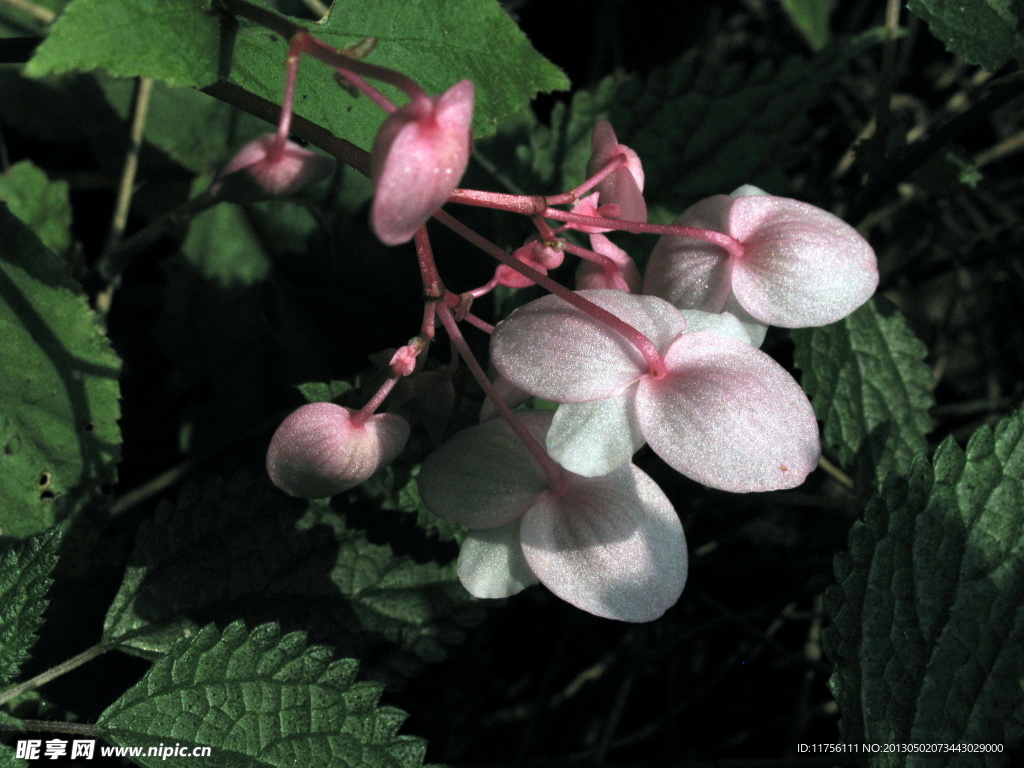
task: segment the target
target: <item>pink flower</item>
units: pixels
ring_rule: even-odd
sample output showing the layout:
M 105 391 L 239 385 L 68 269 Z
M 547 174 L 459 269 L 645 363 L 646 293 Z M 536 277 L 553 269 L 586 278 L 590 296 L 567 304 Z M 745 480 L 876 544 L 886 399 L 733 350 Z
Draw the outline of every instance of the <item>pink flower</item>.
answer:
M 611 266 L 605 267 L 589 260 L 582 260 L 575 275 L 576 286 L 578 290 L 604 288 L 622 290 L 628 292 L 638 292 L 641 284 L 640 273 L 634 261 L 625 251 L 614 244 L 604 235 L 595 233 L 590 235 L 591 249 L 611 260 Z
M 324 498 L 347 490 L 369 479 L 377 470 L 393 461 L 403 449 L 409 437 L 409 423 L 394 414 L 374 414 L 361 424 L 353 420 L 354 410 L 327 402 L 315 402 L 301 407 L 288 416 L 277 429 L 269 445 L 266 462 L 268 474 L 275 485 L 290 495 L 305 498 Z
M 321 155 L 301 147 L 294 143 L 270 134 L 254 139 L 237 152 L 220 173 L 220 179 L 211 189 L 211 193 L 235 202 L 243 202 L 287 196 L 328 178 L 333 174 L 336 163 L 334 158 Z
M 375 191 L 371 212 L 371 224 L 379 239 L 387 245 L 406 243 L 414 234 L 447 199 L 458 185 L 466 169 L 471 151 L 471 125 L 474 101 L 474 89 L 471 80 L 457 83 L 439 97 L 414 99 L 390 115 L 383 124 L 375 140 L 372 152 L 372 175 Z
M 578 293 L 643 333 L 663 357 L 668 373 L 656 376 L 637 349 L 609 327 L 552 294 L 519 308 L 494 329 L 491 346 L 491 358 L 500 375 L 535 396 L 561 403 L 547 438 L 548 453 L 570 471 L 585 476 L 599 476 L 625 463 L 645 442 L 674 469 L 705 485 L 736 492 L 773 490 L 798 486 L 817 465 L 820 449 L 817 423 L 809 401 L 795 380 L 776 362 L 750 344 L 748 335 L 733 316 L 681 311 L 662 299 L 611 290 L 591 290 Z
M 594 615 L 631 622 L 655 620 L 678 600 L 686 580 L 687 556 L 684 533 L 677 514 L 657 485 L 634 465 L 626 464 L 606 476 L 591 479 L 567 473 L 567 488 L 561 496 L 552 491 L 540 466 L 503 420 L 492 420 L 459 433 L 427 458 L 417 479 L 421 494 L 429 509 L 447 520 L 471 529 L 461 548 L 458 565 L 459 579 L 474 596 L 491 598 L 511 596 L 538 580 L 560 598 Z M 520 412 L 524 425 L 542 442 L 551 420 L 550 412 Z
M 614 217 L 624 221 L 647 222 L 647 209 L 642 193 L 644 186 L 644 174 L 640 160 L 635 151 L 619 143 L 611 125 L 607 120 L 601 119 L 595 124 L 591 145 L 591 156 L 587 168 L 587 176 L 593 176 L 618 155 L 625 155 L 625 164 L 616 169 L 598 184 L 596 188 L 600 195 L 599 199 L 602 206 L 613 204 L 619 206 L 619 214 Z
M 731 235 L 742 245 L 742 253 L 730 254 L 723 247 L 693 238 L 662 236 L 652 253 L 644 280 L 643 292 L 665 298 L 678 308 L 733 313 L 745 321 L 791 328 L 825 325 L 849 315 L 873 294 L 878 284 L 877 262 L 872 248 L 856 230 L 829 212 L 795 200 L 771 196 L 748 184 L 729 195 L 718 195 L 704 200 L 687 209 L 673 224 L 708 229 Z

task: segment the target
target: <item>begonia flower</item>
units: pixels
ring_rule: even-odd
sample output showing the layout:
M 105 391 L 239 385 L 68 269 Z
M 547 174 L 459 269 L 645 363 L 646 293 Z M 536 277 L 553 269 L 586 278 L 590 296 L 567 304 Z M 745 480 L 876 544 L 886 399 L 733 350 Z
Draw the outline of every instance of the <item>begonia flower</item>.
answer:
M 590 239 L 592 250 L 610 259 L 608 267 L 589 260 L 582 260 L 575 275 L 575 282 L 577 290 L 606 288 L 621 290 L 633 293 L 640 291 L 641 279 L 639 271 L 634 261 L 627 253 L 601 234 L 591 234 Z
M 375 192 L 371 210 L 371 224 L 379 239 L 387 245 L 406 243 L 454 191 L 466 170 L 471 151 L 471 126 L 474 102 L 474 89 L 471 80 L 458 82 L 439 97 L 414 99 L 391 114 L 381 126 L 372 149 L 372 176 Z
M 665 373 L 652 373 L 650 363 L 624 336 L 555 295 L 545 296 L 518 309 L 494 329 L 491 346 L 492 361 L 500 374 L 532 395 L 561 403 L 547 438 L 548 451 L 562 466 L 579 475 L 598 476 L 624 464 L 645 442 L 674 469 L 705 485 L 733 492 L 764 491 L 798 486 L 819 462 L 820 444 L 816 419 L 806 395 L 788 372 L 751 344 L 741 325 L 732 316 L 682 312 L 656 296 L 638 296 L 615 290 L 591 290 L 578 293 L 633 327 L 649 339 L 664 361 Z
M 318 154 L 273 134 L 268 134 L 254 139 L 241 148 L 226 165 L 221 172 L 218 180 L 211 188 L 211 194 L 233 202 L 247 202 L 288 196 L 330 177 L 337 165 L 334 158 Z
M 457 569 L 461 583 L 476 597 L 509 597 L 538 580 L 560 598 L 594 615 L 630 622 L 646 622 L 658 618 L 679 599 L 687 576 L 687 551 L 681 523 L 670 502 L 653 480 L 630 463 L 603 477 L 589 478 L 567 473 L 564 493 L 552 490 L 543 469 L 503 420 L 491 420 L 458 433 L 425 460 L 417 480 L 424 503 L 437 515 L 471 530 L 461 547 Z M 552 417 L 551 412 L 526 412 L 518 414 L 529 431 L 542 443 Z
M 408 439 L 410 430 L 406 420 L 394 414 L 373 414 L 361 422 L 353 418 L 356 412 L 351 409 L 328 402 L 316 402 L 300 407 L 284 420 L 271 439 L 266 460 L 268 474 L 275 485 L 290 495 L 303 498 L 325 498 L 352 488 L 370 478 L 377 470 L 393 461 L 403 449 Z
M 647 208 L 642 194 L 645 178 L 640 159 L 635 151 L 619 143 L 613 128 L 607 120 L 602 119 L 595 124 L 591 144 L 591 156 L 587 166 L 587 176 L 593 176 L 617 156 L 625 155 L 625 163 L 613 171 L 596 186 L 601 206 L 612 204 L 620 206 L 617 218 L 624 221 L 647 222 Z
M 874 294 L 879 279 L 874 250 L 856 230 L 831 213 L 799 201 L 769 195 L 749 184 L 728 195 L 717 195 L 696 203 L 676 219 L 674 225 L 703 228 L 731 235 L 741 246 L 735 254 L 716 244 L 690 237 L 664 236 L 657 242 L 648 264 L 643 287 L 644 293 L 660 296 L 680 308 L 716 312 L 729 311 L 748 323 L 751 331 L 758 324 L 793 328 L 826 325 L 850 314 Z

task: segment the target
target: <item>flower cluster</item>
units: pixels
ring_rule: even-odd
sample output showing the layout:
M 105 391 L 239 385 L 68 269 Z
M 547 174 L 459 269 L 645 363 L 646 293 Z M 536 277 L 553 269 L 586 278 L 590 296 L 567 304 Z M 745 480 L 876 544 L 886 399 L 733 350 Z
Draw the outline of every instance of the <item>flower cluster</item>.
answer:
M 687 552 L 680 520 L 665 494 L 631 460 L 645 444 L 671 468 L 704 485 L 736 493 L 797 487 L 819 463 L 818 425 L 808 399 L 792 375 L 759 348 L 770 325 L 794 328 L 827 324 L 848 315 L 871 296 L 879 280 L 873 250 L 855 230 L 827 211 L 748 186 L 700 201 L 667 226 L 648 223 L 641 160 L 603 119 L 594 126 L 587 180 L 563 195 L 529 197 L 457 188 L 469 161 L 474 97 L 473 83 L 463 80 L 434 98 L 399 73 L 323 53 L 324 45 L 299 39 L 292 50 L 326 60 L 389 112 L 374 143 L 370 165 L 375 191 L 369 222 L 381 241 L 392 246 L 414 240 L 427 298 L 420 335 L 381 361 L 387 380 L 359 412 L 328 403 L 306 405 L 284 421 L 272 440 L 266 463 L 273 482 L 292 495 L 326 496 L 352 488 L 400 454 L 411 431 L 408 421 L 393 413 L 375 413 L 392 390 L 436 440 L 452 403 L 450 369 L 425 370 L 425 359 L 440 325 L 489 398 L 479 423 L 457 432 L 423 460 L 418 480 L 423 501 L 434 513 L 468 530 L 457 562 L 460 581 L 478 598 L 507 597 L 538 581 L 570 604 L 596 615 L 626 621 L 652 621 L 677 601 L 686 581 Z M 432 217 L 500 261 L 491 281 L 457 296 L 445 288 L 434 262 L 427 223 Z M 537 232 L 510 255 L 441 209 L 449 201 L 528 215 Z M 536 283 L 550 292 L 492 325 L 472 313 L 473 301 L 497 287 L 522 288 Z M 634 260 L 607 236 L 622 230 L 660 235 L 642 278 Z M 491 378 L 473 356 L 459 329 L 465 321 L 491 334 Z M 547 276 L 569 255 L 581 258 L 573 291 Z M 263 169 L 286 136 L 282 129 L 264 154 L 247 148 L 256 178 L 274 176 Z M 379 78 L 406 91 L 410 101 L 397 108 L 363 79 Z M 289 150 L 292 163 L 284 189 L 319 175 L 304 172 L 302 155 Z M 532 397 L 558 404 L 555 411 L 513 411 Z M 589 238 L 589 248 L 580 245 L 574 232 Z

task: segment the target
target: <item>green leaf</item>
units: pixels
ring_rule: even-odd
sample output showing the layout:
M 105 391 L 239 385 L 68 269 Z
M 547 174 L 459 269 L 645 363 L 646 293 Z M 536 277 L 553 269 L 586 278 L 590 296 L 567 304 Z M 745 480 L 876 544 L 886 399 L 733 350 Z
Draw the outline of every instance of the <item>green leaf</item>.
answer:
M 408 673 L 445 656 L 445 645 L 462 640 L 464 627 L 478 620 L 481 612 L 457 581 L 453 564 L 417 563 L 407 557 L 396 556 L 389 546 L 369 543 L 364 532 L 349 528 L 343 516 L 323 503 L 301 503 L 285 496 L 266 481 L 239 475 L 226 482 L 212 481 L 201 488 L 187 486 L 173 509 L 165 504 L 153 521 L 142 528 L 124 581 L 108 613 L 103 636 L 126 650 L 152 659 L 165 651 L 175 639 L 213 620 L 224 622 L 238 618 L 254 623 L 278 619 L 285 627 L 306 629 L 315 640 L 337 647 L 346 655 L 376 659 L 382 676 Z M 351 515 L 360 510 L 340 497 L 333 503 Z
M 824 645 L 835 666 L 831 684 L 843 718 L 844 740 L 849 743 L 992 743 L 1010 745 L 1024 736 L 1024 576 L 1024 412 L 1018 412 L 992 429 L 985 427 L 975 433 L 964 452 L 950 437 L 940 446 L 931 464 L 922 455 L 914 459 L 907 478 L 892 476 L 851 531 L 849 552 L 836 558 L 837 584 L 826 593 L 826 608 L 833 622 L 824 635 Z M 871 766 L 1003 766 L 1003 754 L 875 754 Z
M 816 51 L 821 49 L 828 44 L 830 35 L 829 20 L 835 0 L 782 0 L 782 6 L 791 21 L 805 38 L 812 49 Z
M 652 219 L 670 219 L 699 198 L 727 192 L 748 182 L 778 194 L 786 193 L 787 181 L 780 171 L 810 150 L 802 138 L 809 129 L 808 110 L 821 99 L 825 86 L 839 76 L 847 60 L 877 39 L 867 35 L 841 46 L 832 47 L 809 60 L 795 56 L 778 65 L 764 60 L 751 69 L 741 64 L 723 65 L 687 54 L 666 68 L 655 70 L 644 80 L 635 75 L 606 77 L 594 89 L 576 91 L 568 108 L 560 104 L 553 110 L 549 127 L 531 126 L 528 120 L 514 121 L 492 147 L 483 146 L 480 151 L 502 168 L 508 168 L 513 186 L 532 193 L 566 191 L 584 180 L 594 122 L 603 117 L 610 120 L 620 141 L 635 150 L 645 164 L 645 197 L 654 207 Z
M 236 109 L 200 91 L 188 88 L 172 88 L 161 82 L 155 82 L 151 95 L 145 131 L 145 141 L 159 148 L 180 165 L 199 174 L 211 175 L 235 152 L 251 139 L 269 132 L 270 128 L 265 122 L 249 114 Z M 130 117 L 135 87 L 135 80 L 97 77 L 99 84 L 116 113 L 127 123 Z
M 369 62 L 398 70 L 420 82 L 429 93 L 440 93 L 460 79 L 471 78 L 476 85 L 475 135 L 491 135 L 499 121 L 524 107 L 537 92 L 568 88 L 568 82 L 562 72 L 536 52 L 506 12 L 493 0 L 449 0 L 442 4 L 429 0 L 352 0 L 339 7 L 324 23 L 300 22 L 326 44 L 342 49 L 371 35 L 378 40 Z M 221 40 L 220 17 L 208 10 L 209 0 L 120 0 L 115 14 L 106 0 L 77 0 L 58 21 L 25 69 L 30 76 L 102 68 L 117 76 L 149 76 L 175 86 L 205 86 L 222 78 L 221 65 L 230 65 L 230 80 L 263 97 L 279 103 L 283 92 L 287 44 L 277 36 L 244 19 L 230 44 L 231 62 L 221 59 L 228 42 Z M 352 97 L 337 84 L 332 68 L 307 58 L 299 73 L 295 112 L 368 150 L 385 115 L 370 99 Z M 391 86 L 381 86 L 386 93 L 403 100 Z
M 932 33 L 946 45 L 947 49 L 961 56 L 968 62 L 992 71 L 999 69 L 1012 57 L 1020 52 L 1021 38 L 1017 30 L 1024 16 L 1024 5 L 1018 0 L 909 0 L 907 6 L 910 11 L 927 23 Z
M 537 93 L 565 89 L 570 85 L 564 74 L 535 50 L 504 9 L 495 0 L 381 0 L 349 0 L 337 6 L 325 23 L 303 23 L 315 37 L 340 50 L 373 35 L 378 42 L 366 62 L 395 69 L 415 79 L 429 94 L 439 94 L 461 79 L 474 80 L 476 97 L 473 130 L 477 138 L 493 134 L 499 121 L 524 108 Z M 305 58 L 299 72 L 295 112 L 368 150 L 385 115 L 365 96 L 354 97 L 340 89 L 333 69 Z M 230 77 L 235 83 L 278 104 L 283 93 L 287 47 L 282 39 L 243 19 L 236 43 Z M 400 104 L 408 99 L 390 86 L 373 83 Z
M 64 181 L 50 181 L 42 170 L 26 160 L 13 165 L 0 175 L 0 200 L 6 203 L 13 214 L 31 228 L 40 239 L 45 247 L 59 255 L 66 254 L 72 245 L 71 229 L 72 215 L 68 193 L 69 185 Z
M 120 455 L 118 359 L 100 329 L 80 287 L 72 280 L 67 263 L 48 252 L 28 228 L 0 205 L 0 367 L 0 443 L 0 535 L 23 536 L 37 532 L 74 513 L 101 491 L 101 484 L 114 484 Z
M 46 595 L 52 582 L 50 575 L 57 562 L 62 533 L 59 527 L 54 527 L 42 533 L 19 542 L 10 543 L 0 551 L 0 687 L 14 681 L 36 638 L 35 633 L 43 622 L 42 615 L 47 605 Z
M 182 249 L 188 261 L 196 267 L 203 276 L 224 287 L 246 286 L 266 280 L 271 271 L 271 259 L 255 229 L 253 221 L 245 206 L 228 203 L 220 203 L 197 216 L 192 221 Z
M 0 768 L 28 768 L 29 762 L 17 757 L 14 748 L 6 745 L 0 744 Z
M 931 392 L 933 376 L 924 361 L 927 351 L 908 326 L 899 311 L 884 299 L 874 298 L 844 320 L 827 326 L 793 331 L 792 336 L 796 344 L 794 363 L 803 371 L 802 384 L 823 424 L 823 441 L 837 451 L 840 465 L 853 474 L 856 487 L 869 494 L 891 472 L 905 472 L 914 456 L 927 449 L 926 436 L 932 427 L 928 412 L 934 401 Z
M 68 72 L 73 70 L 90 71 L 101 67 L 116 77 L 153 77 L 174 86 L 206 86 L 216 81 L 219 58 L 220 34 L 219 16 L 209 11 L 209 0 L 118 0 L 115 7 L 107 0 L 75 0 L 56 21 L 48 36 L 25 67 L 25 73 L 31 77 Z
M 221 631 L 208 625 L 191 638 L 177 641 L 140 681 L 99 716 L 98 724 L 107 740 L 122 746 L 155 747 L 165 744 L 212 747 L 211 764 L 243 768 L 307 766 L 311 768 L 415 768 L 421 765 L 426 746 L 421 739 L 397 733 L 406 715 L 395 707 L 378 707 L 381 685 L 356 681 L 357 662 L 350 659 L 332 661 L 330 648 L 308 645 L 302 632 L 282 635 L 277 624 L 264 624 L 248 632 L 240 621 Z M 134 760 L 144 766 L 181 766 L 198 764 L 188 759 L 142 756 Z

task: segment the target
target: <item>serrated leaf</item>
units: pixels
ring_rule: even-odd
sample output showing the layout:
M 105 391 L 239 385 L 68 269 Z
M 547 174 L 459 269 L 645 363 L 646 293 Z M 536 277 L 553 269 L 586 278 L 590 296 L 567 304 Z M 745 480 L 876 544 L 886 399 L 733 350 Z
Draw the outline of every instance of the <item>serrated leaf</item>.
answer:
M 248 632 L 240 621 L 220 630 L 207 625 L 192 638 L 178 640 L 139 682 L 99 716 L 98 724 L 107 740 L 122 746 L 153 747 L 168 743 L 212 747 L 212 762 L 237 768 L 308 766 L 312 768 L 415 768 L 421 765 L 426 746 L 420 738 L 396 734 L 406 715 L 395 708 L 377 706 L 381 686 L 367 682 L 356 682 L 357 662 L 350 659 L 332 661 L 329 649 L 307 645 L 303 633 L 282 634 L 277 624 L 265 624 Z M 142 756 L 134 760 L 144 766 L 179 766 L 195 764 L 187 759 Z
M 220 26 L 219 15 L 209 12 L 209 0 L 118 0 L 115 7 L 107 0 L 75 0 L 60 16 L 26 67 L 26 74 L 33 77 L 76 70 L 87 71 L 102 68 L 115 77 L 153 77 L 174 86 L 206 86 L 216 81 L 219 60 Z
M 19 542 L 10 543 L 0 551 L 0 688 L 14 680 L 36 639 L 35 633 L 43 622 L 42 615 L 48 603 L 46 596 L 52 582 L 50 575 L 57 562 L 62 533 L 58 526 Z
M 821 50 L 829 41 L 830 32 L 829 25 L 829 20 L 833 7 L 833 0 L 782 0 L 782 6 L 792 22 L 805 38 L 813 50 Z
M 427 0 L 353 0 L 336 9 L 324 23 L 300 22 L 325 43 L 342 49 L 371 35 L 378 41 L 369 61 L 413 76 L 429 93 L 441 93 L 459 79 L 472 78 L 478 88 L 473 128 L 477 136 L 490 135 L 498 122 L 526 105 L 537 92 L 568 88 L 568 82 L 562 72 L 539 54 L 498 3 L 491 0 L 450 0 L 442 4 Z M 77 0 L 60 19 L 25 69 L 30 76 L 102 68 L 117 76 L 149 76 L 176 86 L 205 86 L 221 78 L 220 16 L 208 10 L 210 0 L 121 0 L 114 15 L 105 0 Z M 368 98 L 355 98 L 343 91 L 334 79 L 334 69 L 309 60 L 300 68 L 295 112 L 368 150 L 385 115 Z M 231 45 L 230 80 L 260 96 L 279 103 L 283 92 L 287 46 L 279 37 L 243 19 Z M 382 89 L 393 96 L 398 92 L 385 85 Z
M 26 160 L 13 165 L 0 175 L 0 200 L 6 203 L 13 214 L 30 227 L 40 239 L 45 247 L 59 255 L 66 254 L 72 243 L 71 231 L 72 215 L 68 193 L 69 185 L 64 181 L 51 181 L 41 169 Z
M 180 495 L 176 510 L 165 504 L 153 521 L 141 529 L 125 580 L 106 617 L 104 637 L 124 649 L 152 659 L 165 651 L 175 639 L 210 621 L 226 622 L 238 618 L 254 623 L 275 619 L 290 629 L 305 629 L 316 641 L 328 643 L 347 655 L 374 661 L 376 673 L 386 676 L 407 672 L 429 661 L 443 659 L 445 645 L 462 640 L 464 626 L 479 619 L 479 611 L 457 581 L 453 565 L 422 564 L 394 554 L 389 546 L 369 543 L 364 532 L 348 528 L 342 516 L 323 504 L 298 502 L 281 494 L 266 481 L 237 476 L 229 482 L 212 481 L 201 489 L 189 486 Z
M 801 382 L 823 424 L 823 441 L 838 452 L 840 464 L 853 474 L 856 487 L 869 494 L 891 472 L 905 472 L 914 456 L 927 449 L 926 436 L 932 427 L 928 412 L 934 402 L 931 392 L 933 376 L 924 361 L 927 351 L 896 308 L 882 298 L 875 298 L 843 320 L 824 327 L 792 331 L 796 346 L 794 362 L 803 372 Z
M 836 558 L 837 584 L 826 593 L 826 607 L 833 623 L 825 631 L 824 646 L 836 667 L 831 684 L 842 713 L 844 738 L 848 743 L 992 743 L 1010 745 L 1024 736 L 1024 521 L 1024 412 L 1018 412 L 991 430 L 985 427 L 975 433 L 964 452 L 950 437 L 939 448 L 932 463 L 918 455 L 905 479 L 894 475 L 867 507 L 864 520 L 851 530 L 849 552 Z M 1002 766 L 1004 755 L 976 752 L 959 755 L 898 753 L 873 755 L 872 767 Z
M 47 251 L 29 229 L 0 205 L 0 367 L 0 443 L 0 535 L 21 537 L 39 531 L 74 513 L 101 491 L 101 484 L 114 482 L 120 452 L 118 358 L 98 326 L 81 289 L 70 276 L 68 264 Z
M 607 77 L 591 90 L 577 90 L 568 108 L 558 104 L 552 112 L 550 126 L 531 126 L 521 120 L 510 125 L 511 137 L 500 137 L 493 149 L 485 145 L 481 151 L 488 157 L 502 158 L 501 168 L 509 165 L 505 158 L 515 157 L 518 165 L 510 172 L 514 185 L 532 193 L 565 191 L 584 180 L 594 122 L 602 117 L 610 120 L 620 141 L 636 151 L 645 165 L 645 198 L 663 213 L 652 213 L 652 218 L 671 218 L 700 198 L 729 191 L 748 182 L 784 195 L 786 182 L 780 171 L 808 150 L 800 138 L 808 129 L 807 111 L 822 97 L 823 88 L 840 74 L 847 59 L 873 42 L 875 37 L 865 36 L 850 43 L 825 50 L 811 60 L 793 56 L 778 66 L 766 60 L 749 70 L 739 63 L 726 66 L 688 54 L 642 79 L 634 75 Z
M 429 94 L 439 94 L 461 79 L 473 79 L 476 91 L 473 131 L 478 138 L 493 134 L 498 122 L 525 107 L 537 93 L 569 88 L 565 74 L 539 54 L 497 1 L 489 0 L 366 0 L 348 0 L 336 7 L 325 23 L 304 23 L 316 38 L 341 50 L 372 35 L 378 41 L 367 62 L 397 70 L 415 79 Z M 364 97 L 353 97 L 339 88 L 333 69 L 311 61 L 301 66 L 296 94 L 296 112 L 368 150 L 383 120 L 381 109 Z M 284 42 L 261 27 L 242 21 L 232 61 L 231 80 L 245 88 L 276 103 L 280 101 L 284 83 L 284 62 L 287 52 Z M 399 104 L 408 99 L 393 87 L 374 83 Z
M 930 31 L 946 45 L 947 49 L 963 57 L 966 61 L 992 71 L 1000 68 L 1021 49 L 1022 40 L 1018 30 L 1024 8 L 1018 0 L 909 0 L 907 6 L 909 10 L 928 24 Z

